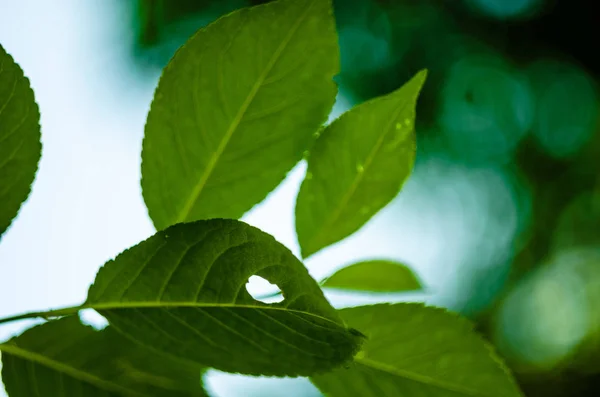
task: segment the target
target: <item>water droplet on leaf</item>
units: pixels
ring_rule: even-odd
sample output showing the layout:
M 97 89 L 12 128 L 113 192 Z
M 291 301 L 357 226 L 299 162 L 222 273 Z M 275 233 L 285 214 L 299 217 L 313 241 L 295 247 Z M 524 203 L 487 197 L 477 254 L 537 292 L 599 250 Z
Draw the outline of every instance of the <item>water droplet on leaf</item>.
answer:
M 361 164 L 357 164 L 356 166 L 356 170 L 359 174 L 360 173 L 364 172 L 364 166 Z

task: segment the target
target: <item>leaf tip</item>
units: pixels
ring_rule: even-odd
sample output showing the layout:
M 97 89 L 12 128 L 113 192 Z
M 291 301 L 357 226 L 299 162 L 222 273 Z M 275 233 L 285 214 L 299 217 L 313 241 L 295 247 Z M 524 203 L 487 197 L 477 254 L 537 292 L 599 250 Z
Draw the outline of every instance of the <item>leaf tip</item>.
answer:
M 321 249 L 323 247 L 319 247 L 309 240 L 302 241 L 305 239 L 301 239 L 299 235 L 299 239 L 300 253 L 302 259 L 305 260 L 309 257 L 313 255 Z
M 416 85 L 417 91 L 419 91 L 420 92 L 426 81 L 429 73 L 428 69 L 424 68 L 426 69 L 422 69 L 414 75 L 414 77 L 410 80 L 409 84 L 412 83 Z

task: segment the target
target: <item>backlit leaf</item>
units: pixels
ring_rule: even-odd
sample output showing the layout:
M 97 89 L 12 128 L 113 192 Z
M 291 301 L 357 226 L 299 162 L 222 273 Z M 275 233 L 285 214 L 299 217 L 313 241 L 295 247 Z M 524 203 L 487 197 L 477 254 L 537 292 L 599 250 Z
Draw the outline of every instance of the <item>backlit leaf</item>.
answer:
M 387 260 L 370 260 L 356 263 L 341 269 L 336 272 L 321 283 L 321 287 L 349 290 L 376 292 L 396 292 L 420 290 L 422 287 L 412 270 L 403 264 Z
M 387 396 L 420 397 L 428 396 L 445 397 L 514 397 L 522 396 L 511 375 L 486 342 L 474 332 L 472 324 L 456 315 L 441 309 L 411 303 L 395 304 L 383 304 L 344 309 L 339 312 L 347 323 L 364 331 L 368 339 L 350 367 L 337 369 L 329 373 L 312 377 L 312 381 L 327 397 L 376 397 Z
M 97 310 L 106 317 L 111 325 L 130 338 L 158 351 L 224 371 L 279 376 L 303 376 L 325 371 L 350 361 L 363 338 L 356 331 L 347 329 L 303 264 L 286 248 L 269 235 L 240 221 L 216 219 L 172 226 L 121 254 L 102 268 L 90 290 L 85 306 Z M 268 304 L 254 300 L 244 287 L 252 275 L 262 277 L 280 288 L 285 299 L 278 303 Z
M 296 206 L 296 229 L 303 257 L 307 257 L 327 246 L 343 239 L 356 231 L 397 195 L 412 169 L 415 156 L 416 144 L 414 128 L 416 102 L 427 73 L 422 71 L 400 89 L 387 95 L 361 104 L 342 115 L 325 129 L 311 150 L 306 176 L 300 188 Z
M 0 44 L 0 236 L 8 228 L 23 202 L 29 194 L 41 154 L 40 131 L 39 121 L 40 115 L 33 93 L 28 80 L 19 66 Z
M 9 397 L 62 396 L 109 397 L 124 396 L 147 397 L 202 397 L 207 395 L 201 386 L 201 367 L 160 355 L 131 342 L 109 327 L 101 331 L 97 331 L 88 326 L 81 324 L 77 316 L 71 316 L 37 326 L 1 345 L 2 359 L 2 378 Z
M 142 185 L 144 198 L 154 224 L 158 230 L 179 222 L 216 218 L 239 218 L 277 186 L 300 159 L 313 140 L 313 135 L 326 120 L 335 100 L 337 88 L 332 79 L 339 69 L 339 58 L 335 25 L 329 0 L 283 0 L 235 11 L 196 33 L 175 55 L 163 72 L 148 116 L 142 154 Z

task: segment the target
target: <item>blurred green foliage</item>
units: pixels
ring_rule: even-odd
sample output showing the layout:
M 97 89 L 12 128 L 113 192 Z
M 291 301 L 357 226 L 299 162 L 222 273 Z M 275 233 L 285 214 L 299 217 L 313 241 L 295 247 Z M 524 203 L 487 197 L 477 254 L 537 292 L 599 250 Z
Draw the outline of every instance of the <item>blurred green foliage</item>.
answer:
M 528 396 L 585 396 L 599 393 L 600 325 L 600 154 L 598 64 L 588 41 L 594 29 L 590 5 L 582 1 L 562 2 L 537 0 L 396 0 L 334 1 L 341 49 L 342 72 L 336 79 L 352 105 L 391 91 L 425 66 L 431 72 L 419 104 L 417 174 L 420 167 L 437 158 L 476 173 L 483 169 L 499 178 L 478 178 L 474 183 L 488 186 L 489 201 L 484 212 L 457 214 L 477 218 L 482 225 L 472 233 L 486 236 L 474 248 L 464 278 L 462 311 L 474 318 L 512 364 Z M 265 2 L 237 0 L 139 0 L 135 25 L 139 39 L 133 52 L 138 63 L 162 68 L 175 51 L 197 28 L 236 8 Z M 505 241 L 503 255 L 482 259 L 486 247 L 499 239 Z M 510 217 L 507 201 L 515 208 L 515 220 Z M 462 189 L 450 179 L 449 188 Z M 500 199 L 506 193 L 509 201 Z

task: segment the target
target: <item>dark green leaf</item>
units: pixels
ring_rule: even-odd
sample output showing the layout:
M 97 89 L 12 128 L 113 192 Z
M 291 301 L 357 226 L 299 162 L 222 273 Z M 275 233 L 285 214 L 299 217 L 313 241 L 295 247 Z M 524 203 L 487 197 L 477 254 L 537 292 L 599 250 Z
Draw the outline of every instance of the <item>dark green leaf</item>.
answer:
M 224 371 L 279 376 L 308 375 L 330 369 L 351 360 L 362 339 L 346 327 L 300 261 L 286 248 L 269 235 L 240 221 L 216 219 L 172 226 L 123 253 L 102 268 L 90 290 L 85 307 L 95 308 L 108 319 L 109 323 L 125 335 L 153 349 Z M 280 288 L 285 299 L 280 303 L 267 304 L 254 300 L 244 287 L 252 275 L 263 277 Z
M 427 396 L 444 397 L 507 397 L 522 396 L 507 369 L 485 341 L 476 334 L 468 321 L 444 310 L 411 303 L 407 304 L 383 304 L 344 309 L 339 312 L 347 323 L 362 330 L 368 338 L 361 352 L 357 354 L 354 365 L 347 369 L 338 369 L 327 374 L 311 377 L 312 381 L 325 395 L 333 397 L 371 397 L 392 396 L 415 397 Z
M 414 161 L 416 144 L 414 129 L 416 101 L 427 74 L 423 70 L 397 91 L 364 103 L 342 115 L 325 129 L 311 151 L 306 176 L 301 186 L 296 205 L 296 228 L 302 255 L 307 257 L 327 246 L 343 239 L 356 231 L 397 195 L 412 169 Z
M 24 75 L 22 70 L 0 44 L 0 236 L 8 228 L 23 202 L 29 194 L 41 154 L 40 131 L 39 121 L 40 115 L 29 81 Z
M 3 369 L 2 376 L 9 397 L 60 396 L 110 397 L 117 396 L 155 397 L 199 397 L 206 396 L 201 384 L 201 367 L 160 355 L 131 342 L 109 327 L 101 331 L 97 331 L 88 326 L 81 324 L 77 316 L 71 316 L 37 326 L 1 345 Z
M 420 283 L 410 268 L 401 263 L 385 260 L 371 260 L 356 263 L 341 269 L 326 279 L 321 283 L 321 287 L 349 290 L 377 292 L 398 292 L 419 290 L 422 288 Z
M 176 54 L 164 71 L 155 94 L 146 126 L 142 157 L 142 185 L 144 198 L 154 224 L 158 230 L 179 222 L 216 218 L 238 218 L 260 201 L 283 180 L 286 174 L 300 159 L 313 140 L 313 135 L 326 120 L 335 100 L 337 89 L 332 79 L 340 68 L 335 25 L 329 0 L 285 0 L 236 11 L 197 32 Z

